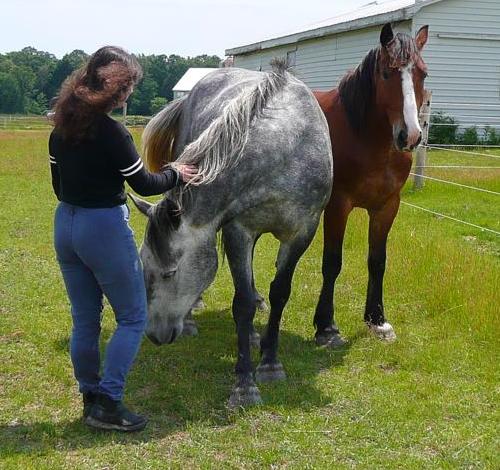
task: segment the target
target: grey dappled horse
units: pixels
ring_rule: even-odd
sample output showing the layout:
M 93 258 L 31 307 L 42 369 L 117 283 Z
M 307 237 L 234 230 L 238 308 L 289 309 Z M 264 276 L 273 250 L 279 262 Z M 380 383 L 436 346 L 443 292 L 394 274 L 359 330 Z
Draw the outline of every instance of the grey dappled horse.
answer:
M 223 243 L 232 275 L 235 289 L 232 307 L 238 338 L 237 380 L 228 404 L 234 406 L 261 402 L 260 393 L 253 379 L 249 337 L 256 308 L 252 266 L 253 250 L 256 239 L 263 233 L 270 232 L 280 241 L 276 275 L 270 287 L 270 315 L 266 331 L 261 341 L 261 361 L 256 373 L 257 381 L 277 380 L 286 377 L 277 356 L 278 336 L 281 315 L 290 294 L 292 277 L 297 263 L 313 238 L 322 212 L 331 194 L 333 167 L 328 127 L 322 112 L 310 90 L 281 66 L 269 74 L 233 68 L 214 71 L 199 82 L 187 97 L 174 102 L 158 114 L 148 125 L 144 133 L 145 160 L 153 171 L 170 161 L 196 164 L 200 171 L 193 184 L 172 190 L 156 206 L 133 197 L 138 209 L 149 217 L 141 252 L 148 295 L 148 321 L 146 334 L 157 345 L 173 342 L 182 332 L 183 320 L 201 294 L 213 282 L 218 266 L 216 233 L 223 228 Z

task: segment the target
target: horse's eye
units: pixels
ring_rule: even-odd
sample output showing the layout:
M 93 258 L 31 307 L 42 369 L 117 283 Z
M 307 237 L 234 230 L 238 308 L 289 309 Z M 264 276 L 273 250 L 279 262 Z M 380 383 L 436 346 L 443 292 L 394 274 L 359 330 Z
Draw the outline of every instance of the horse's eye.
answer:
M 388 80 L 389 78 L 389 74 L 385 69 L 382 74 L 382 76 L 384 80 Z
M 164 281 L 165 280 L 169 278 L 170 278 L 175 275 L 176 271 L 175 269 L 173 270 L 168 271 L 164 271 L 161 273 L 161 277 Z

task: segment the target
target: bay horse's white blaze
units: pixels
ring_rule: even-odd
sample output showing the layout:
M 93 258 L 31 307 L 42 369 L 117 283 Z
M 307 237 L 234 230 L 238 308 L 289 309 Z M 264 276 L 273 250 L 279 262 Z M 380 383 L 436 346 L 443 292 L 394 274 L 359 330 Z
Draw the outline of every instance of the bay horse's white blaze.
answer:
M 416 146 L 421 136 L 422 132 L 418 117 L 418 112 L 413 81 L 412 74 L 412 70 L 413 64 L 410 64 L 401 69 L 402 83 L 402 88 L 404 103 L 403 113 L 408 135 L 408 147 L 412 148 Z

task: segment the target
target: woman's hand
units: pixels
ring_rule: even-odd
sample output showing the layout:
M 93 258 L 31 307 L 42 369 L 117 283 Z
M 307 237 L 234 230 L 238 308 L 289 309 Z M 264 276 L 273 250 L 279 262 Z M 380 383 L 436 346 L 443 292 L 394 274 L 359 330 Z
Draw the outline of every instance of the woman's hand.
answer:
M 175 168 L 178 172 L 180 177 L 184 183 L 188 183 L 194 178 L 198 175 L 198 170 L 196 166 L 187 164 L 177 164 L 179 165 L 175 165 Z

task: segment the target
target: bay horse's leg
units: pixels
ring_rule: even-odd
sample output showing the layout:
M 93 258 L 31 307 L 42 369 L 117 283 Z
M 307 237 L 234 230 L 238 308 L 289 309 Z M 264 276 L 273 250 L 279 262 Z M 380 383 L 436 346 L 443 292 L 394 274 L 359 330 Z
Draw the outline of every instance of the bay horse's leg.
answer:
M 398 211 L 400 199 L 398 195 L 387 202 L 383 208 L 369 211 L 369 247 L 368 264 L 369 276 L 366 305 L 364 318 L 370 329 L 373 333 L 381 339 L 388 341 L 394 340 L 396 336 L 391 325 L 385 321 L 383 301 L 383 280 L 385 271 L 386 259 L 386 248 L 388 235 Z
M 314 318 L 314 325 L 316 328 L 315 340 L 317 345 L 331 347 L 339 347 L 345 344 L 345 340 L 341 336 L 338 328 L 334 320 L 334 288 L 336 280 L 341 271 L 342 265 L 342 251 L 343 243 L 347 221 L 352 208 L 351 204 L 346 200 L 333 195 L 325 211 L 323 228 L 324 232 L 322 269 L 323 283 Z
M 277 262 L 277 272 L 274 279 L 271 283 L 269 296 L 271 308 L 267 327 L 264 335 L 261 341 L 261 361 L 256 371 L 256 378 L 257 382 L 267 382 L 277 380 L 284 380 L 286 376 L 282 366 L 277 357 L 279 329 L 283 310 L 290 296 L 292 279 L 298 261 L 309 245 L 314 235 L 316 226 L 315 224 L 314 227 L 307 231 L 305 235 L 295 239 L 292 242 L 282 243 L 279 250 Z
M 233 280 L 235 291 L 232 306 L 233 317 L 236 324 L 238 347 L 238 357 L 235 369 L 236 377 L 236 382 L 229 399 L 228 406 L 232 408 L 254 404 L 261 403 L 260 393 L 254 381 L 253 370 L 250 353 L 250 334 L 253 328 L 252 324 L 255 312 L 255 298 L 252 286 L 252 253 L 254 241 L 252 236 L 236 223 L 225 227 L 223 233 L 223 240 Z

